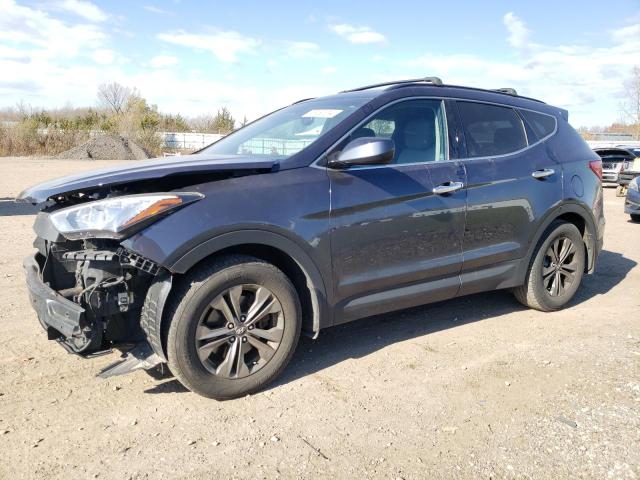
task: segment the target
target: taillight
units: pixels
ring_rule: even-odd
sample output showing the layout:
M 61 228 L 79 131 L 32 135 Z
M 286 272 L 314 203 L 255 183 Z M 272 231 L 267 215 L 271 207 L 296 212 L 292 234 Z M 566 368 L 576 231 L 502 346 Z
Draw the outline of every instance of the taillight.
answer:
M 602 170 L 602 161 L 600 160 L 589 161 L 589 167 L 600 180 L 602 180 L 603 173 Z

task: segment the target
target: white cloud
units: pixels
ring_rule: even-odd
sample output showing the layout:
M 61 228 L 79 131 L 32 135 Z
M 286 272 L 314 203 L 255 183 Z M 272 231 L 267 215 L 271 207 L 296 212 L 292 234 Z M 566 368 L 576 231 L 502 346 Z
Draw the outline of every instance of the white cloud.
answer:
M 113 63 L 116 55 L 114 51 L 109 49 L 98 49 L 93 52 L 91 56 L 96 63 L 104 65 L 108 65 Z
M 98 26 L 86 24 L 69 25 L 51 16 L 43 11 L 19 5 L 14 0 L 0 0 L 0 41 L 8 45 L 20 46 L 30 58 L 34 59 L 43 57 L 59 59 L 76 57 L 82 50 L 92 50 L 103 46 L 107 38 L 105 33 Z
M 24 62 L 28 62 L 30 60 L 28 55 L 26 53 L 19 49 L 0 44 L 0 59 L 11 59 L 16 61 L 20 60 Z
M 140 89 L 143 95 L 162 110 L 190 116 L 206 113 L 226 105 L 237 118 L 252 118 L 298 99 L 332 93 L 348 87 L 412 76 L 439 75 L 446 82 L 490 88 L 515 87 L 521 94 L 535 97 L 570 110 L 570 120 L 576 125 L 610 123 L 617 119 L 622 83 L 640 56 L 640 19 L 619 25 L 615 31 L 602 30 L 607 37 L 600 40 L 597 46 L 570 44 L 534 43 L 535 32 L 531 31 L 523 20 L 515 16 L 505 16 L 505 46 L 510 46 L 506 58 L 483 54 L 441 54 L 425 46 L 424 54 L 412 59 L 398 55 L 373 56 L 373 52 L 352 65 L 340 65 L 340 75 L 317 44 L 309 42 L 270 42 L 263 49 L 259 40 L 233 32 L 212 32 L 193 34 L 182 31 L 164 33 L 152 47 L 161 53 L 163 41 L 199 50 L 202 58 L 210 53 L 224 62 L 232 62 L 246 55 L 260 51 L 271 56 L 257 59 L 256 66 L 245 65 L 211 69 L 202 65 L 199 70 L 189 69 L 187 59 L 179 61 L 181 68 L 172 68 L 180 55 L 159 54 L 145 59 L 144 63 L 124 65 L 122 54 L 114 50 L 104 29 L 107 25 L 88 22 L 82 17 L 63 21 L 39 7 L 22 6 L 11 0 L 0 0 L 0 72 L 7 73 L 0 76 L 0 105 L 12 105 L 21 99 L 36 106 L 55 107 L 71 102 L 78 106 L 94 105 L 97 85 L 113 80 Z M 296 55 L 322 59 L 314 63 L 315 75 L 286 75 L 287 59 Z M 364 27 L 334 25 L 333 31 L 350 41 L 362 41 L 362 37 L 348 38 L 355 33 L 378 33 Z M 273 77 L 274 81 L 261 84 L 249 71 Z M 200 65 L 216 63 L 203 58 Z
M 154 5 L 144 5 L 143 8 L 144 9 L 150 12 L 161 15 L 173 15 L 174 13 L 170 11 L 166 10 L 163 9 Z
M 61 9 L 79 16 L 93 22 L 103 22 L 110 17 L 96 5 L 86 0 L 64 0 L 56 5 Z
M 627 26 L 610 33 L 610 42 L 601 42 L 599 46 L 538 44 L 530 40 L 531 33 L 523 21 L 511 14 L 506 14 L 504 19 L 507 30 L 507 42 L 517 50 L 511 59 L 499 60 L 478 55 L 464 54 L 446 55 L 431 53 L 404 62 L 405 76 L 407 67 L 441 77 L 445 83 L 477 86 L 486 88 L 513 87 L 522 95 L 535 97 L 553 105 L 568 109 L 570 113 L 570 121 L 575 125 L 605 125 L 617 120 L 619 115 L 619 97 L 623 80 L 640 57 L 640 35 L 632 34 L 640 30 L 640 23 Z
M 620 28 L 610 31 L 610 34 L 615 41 L 620 42 L 625 42 L 635 38 L 638 41 L 640 41 L 640 23 L 634 24 L 624 27 Z
M 355 26 L 348 24 L 334 24 L 329 26 L 330 30 L 354 44 L 363 44 L 384 43 L 387 41 L 386 37 L 382 34 L 373 30 L 369 27 L 365 26 Z
M 108 37 L 98 25 L 64 22 L 39 9 L 20 5 L 12 0 L 0 0 L 0 72 L 7 72 L 0 80 L 0 97 L 5 105 L 12 104 L 21 99 L 39 106 L 59 106 L 66 101 L 82 101 L 92 105 L 97 85 L 103 80 L 100 75 L 108 76 L 116 70 L 111 66 L 117 54 L 107 48 Z
M 172 32 L 158 34 L 159 39 L 166 42 L 182 46 L 211 52 L 217 58 L 223 62 L 231 63 L 237 61 L 238 54 L 245 53 L 254 53 L 260 42 L 256 39 L 242 35 L 234 31 L 221 31 L 211 34 L 192 34 L 181 30 Z
M 149 63 L 151 67 L 156 68 L 162 68 L 174 66 L 178 64 L 180 60 L 176 57 L 167 55 L 159 55 L 152 58 Z
M 317 44 L 310 42 L 304 42 L 294 42 L 290 43 L 287 52 L 287 56 L 295 58 L 302 58 L 313 57 L 317 56 L 321 54 L 320 48 Z
M 526 26 L 523 21 L 512 12 L 509 12 L 503 16 L 503 22 L 509 32 L 508 41 L 513 47 L 520 48 L 527 46 L 529 41 L 530 31 Z

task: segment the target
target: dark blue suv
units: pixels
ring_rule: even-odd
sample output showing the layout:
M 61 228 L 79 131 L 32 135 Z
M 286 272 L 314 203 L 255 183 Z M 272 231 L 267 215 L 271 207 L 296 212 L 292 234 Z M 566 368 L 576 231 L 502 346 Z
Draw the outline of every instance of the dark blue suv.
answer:
M 568 123 L 567 111 L 519 95 L 512 89 L 488 90 L 446 85 L 435 77 L 367 86 L 322 98 L 304 100 L 267 115 L 191 156 L 155 160 L 48 182 L 24 191 L 19 200 L 43 205 L 35 223 L 37 253 L 24 261 L 32 303 L 47 334 L 73 353 L 88 356 L 114 347 L 126 352 L 122 360 L 102 372 L 103 377 L 166 363 L 183 385 L 202 395 L 223 399 L 255 392 L 276 377 L 291 359 L 301 331 L 315 337 L 321 329 L 360 318 L 488 290 L 512 289 L 519 302 L 542 311 L 559 310 L 572 299 L 584 274 L 593 271 L 602 243 L 604 226 L 600 160 Z

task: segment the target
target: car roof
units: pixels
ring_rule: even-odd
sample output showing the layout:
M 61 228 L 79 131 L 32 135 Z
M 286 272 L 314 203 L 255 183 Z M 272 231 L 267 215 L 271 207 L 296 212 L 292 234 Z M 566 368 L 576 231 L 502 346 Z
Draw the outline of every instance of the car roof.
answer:
M 568 114 L 566 110 L 548 105 L 540 100 L 520 95 L 512 88 L 487 89 L 474 87 L 446 84 L 438 77 L 426 77 L 416 79 L 400 80 L 385 82 L 364 86 L 342 91 L 335 96 L 345 96 L 368 97 L 379 101 L 372 103 L 381 104 L 397 98 L 416 96 L 428 96 L 495 103 L 533 110 L 554 115 L 560 115 L 568 120 Z
M 351 92 L 355 92 L 379 89 L 386 91 L 394 89 L 403 88 L 409 86 L 414 86 L 429 85 L 441 87 L 451 87 L 476 91 L 491 92 L 514 96 L 519 96 L 515 88 L 507 87 L 492 89 L 487 89 L 465 86 L 444 84 L 442 80 L 438 77 L 425 77 L 416 79 L 398 80 L 385 82 L 359 87 L 344 91 L 344 93 Z M 543 103 L 545 103 L 540 100 L 528 97 L 521 97 L 531 100 Z

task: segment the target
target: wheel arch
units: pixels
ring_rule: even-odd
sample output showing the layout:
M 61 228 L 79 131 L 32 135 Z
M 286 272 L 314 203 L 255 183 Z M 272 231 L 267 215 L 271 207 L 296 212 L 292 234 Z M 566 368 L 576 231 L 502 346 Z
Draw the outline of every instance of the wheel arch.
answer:
M 327 299 L 325 283 L 322 275 L 309 254 L 293 240 L 274 232 L 252 229 L 231 232 L 219 235 L 204 242 L 189 251 L 168 268 L 173 274 L 184 274 L 198 264 L 213 257 L 228 254 L 246 254 L 272 263 L 286 274 L 290 279 L 298 292 L 303 310 L 303 331 L 317 336 L 320 329 L 329 326 L 331 322 L 327 307 Z
M 591 273 L 595 267 L 596 251 L 596 228 L 593 216 L 586 206 L 576 202 L 567 202 L 559 205 L 545 215 L 538 228 L 529 246 L 527 257 L 529 263 L 535 250 L 543 235 L 552 222 L 559 220 L 563 220 L 576 226 L 584 239 L 586 257 L 585 268 L 585 273 Z

